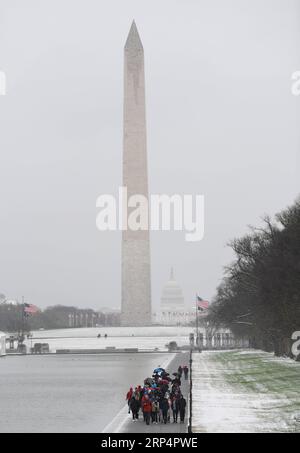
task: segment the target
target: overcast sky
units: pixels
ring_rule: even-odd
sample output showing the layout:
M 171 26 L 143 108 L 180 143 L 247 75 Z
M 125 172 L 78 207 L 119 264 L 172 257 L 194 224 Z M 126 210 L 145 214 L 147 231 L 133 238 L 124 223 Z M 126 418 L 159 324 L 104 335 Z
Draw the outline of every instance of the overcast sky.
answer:
M 294 201 L 299 191 L 300 97 L 291 96 L 291 74 L 300 68 L 300 2 L 296 0 L 108 0 L 0 0 L 0 69 L 7 74 L 7 95 L 0 98 L 0 291 L 10 298 L 22 298 L 41 307 L 53 304 L 65 304 L 85 307 L 120 306 L 121 252 L 120 233 L 100 233 L 95 226 L 97 197 L 103 193 L 115 193 L 121 184 L 122 145 L 123 48 L 133 17 L 137 24 L 145 49 L 149 176 L 151 192 L 204 194 L 206 203 L 205 239 L 198 243 L 186 243 L 183 233 L 151 233 L 153 306 L 157 306 L 163 284 L 168 279 L 171 265 L 175 267 L 175 276 L 182 286 L 186 302 L 192 304 L 197 291 L 203 298 L 211 299 L 222 277 L 223 267 L 231 261 L 232 255 L 226 245 L 229 240 L 246 232 L 248 224 L 257 225 L 264 213 L 274 214 Z

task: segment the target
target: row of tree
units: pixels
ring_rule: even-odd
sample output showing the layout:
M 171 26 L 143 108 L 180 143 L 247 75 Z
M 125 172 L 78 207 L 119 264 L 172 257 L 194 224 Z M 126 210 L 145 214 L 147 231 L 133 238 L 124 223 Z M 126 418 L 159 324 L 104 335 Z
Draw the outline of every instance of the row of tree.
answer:
M 22 304 L 9 304 L 5 303 L 0 305 L 0 331 L 11 332 L 20 332 L 23 328 L 27 331 L 42 329 L 53 329 L 102 326 L 120 326 L 120 314 L 116 312 L 109 313 L 97 312 L 91 309 L 79 309 L 75 307 L 65 306 L 59 305 L 46 308 L 33 315 L 24 318 Z
M 238 336 L 250 336 L 253 346 L 269 351 L 274 351 L 276 355 L 291 355 L 292 332 L 300 331 L 300 199 L 292 206 L 280 213 L 272 220 L 268 217 L 264 218 L 262 228 L 251 228 L 248 234 L 241 238 L 232 241 L 231 246 L 235 255 L 234 262 L 225 269 L 225 275 L 210 310 L 209 316 L 211 323 L 217 326 L 227 326 Z

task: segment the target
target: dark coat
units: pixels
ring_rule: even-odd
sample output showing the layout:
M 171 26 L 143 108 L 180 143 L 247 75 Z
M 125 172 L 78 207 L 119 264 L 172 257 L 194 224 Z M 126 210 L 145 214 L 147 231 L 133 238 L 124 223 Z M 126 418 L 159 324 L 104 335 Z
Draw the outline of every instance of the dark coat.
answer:
M 167 399 L 165 398 L 163 398 L 160 403 L 160 408 L 162 411 L 163 412 L 167 412 L 169 409 L 169 404 Z
M 186 405 L 186 400 L 183 398 L 179 398 L 178 401 L 178 408 L 180 412 L 181 412 L 185 411 Z
M 135 413 L 139 411 L 140 406 L 140 402 L 134 398 L 132 398 L 129 405 L 132 412 Z

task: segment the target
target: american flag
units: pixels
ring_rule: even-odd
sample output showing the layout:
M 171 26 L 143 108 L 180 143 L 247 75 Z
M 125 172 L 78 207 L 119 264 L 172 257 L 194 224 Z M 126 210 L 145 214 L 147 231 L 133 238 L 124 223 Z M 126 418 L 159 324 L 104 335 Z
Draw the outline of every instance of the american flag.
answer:
M 40 310 L 34 305 L 25 303 L 24 306 L 24 314 L 27 315 L 35 314 L 39 312 Z
M 204 300 L 200 297 L 197 295 L 197 301 L 196 299 L 197 309 L 200 311 L 204 311 L 208 309 L 209 307 L 209 302 L 205 300 Z

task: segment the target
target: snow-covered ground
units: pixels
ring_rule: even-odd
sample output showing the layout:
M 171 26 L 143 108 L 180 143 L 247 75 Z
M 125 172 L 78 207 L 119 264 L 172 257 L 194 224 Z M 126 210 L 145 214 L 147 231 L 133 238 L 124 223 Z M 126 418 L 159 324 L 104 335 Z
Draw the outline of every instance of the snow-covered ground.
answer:
M 37 342 L 42 342 L 49 343 L 51 352 L 55 352 L 58 349 L 103 349 L 107 347 L 126 348 L 137 348 L 145 350 L 152 350 L 156 348 L 162 351 L 167 350 L 166 345 L 171 341 L 176 341 L 179 346 L 189 345 L 189 334 L 195 329 L 188 327 L 172 327 L 152 326 L 150 327 L 137 328 L 127 327 L 111 327 L 91 328 L 69 329 L 42 331 L 34 331 L 32 340 L 27 340 L 26 343 L 28 347 Z M 97 338 L 98 334 L 101 334 L 101 338 Z M 108 338 L 103 338 L 106 333 Z
M 288 359 L 279 359 L 270 354 L 257 351 L 222 351 L 218 352 L 193 353 L 193 431 L 214 433 L 227 432 L 241 433 L 268 432 L 300 432 L 300 364 Z
M 95 337 L 99 333 L 103 335 L 106 333 L 111 337 L 129 337 L 133 335 L 137 337 L 154 336 L 186 336 L 187 338 L 193 328 L 180 326 L 149 326 L 147 327 L 104 327 L 82 328 L 59 329 L 51 330 L 41 330 L 33 332 L 35 336 L 44 337 L 63 337 L 67 336 L 74 337 Z

